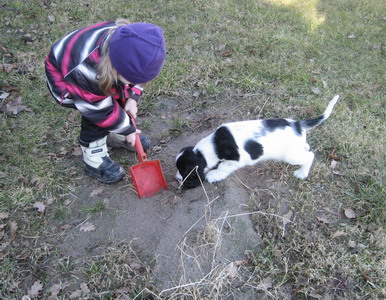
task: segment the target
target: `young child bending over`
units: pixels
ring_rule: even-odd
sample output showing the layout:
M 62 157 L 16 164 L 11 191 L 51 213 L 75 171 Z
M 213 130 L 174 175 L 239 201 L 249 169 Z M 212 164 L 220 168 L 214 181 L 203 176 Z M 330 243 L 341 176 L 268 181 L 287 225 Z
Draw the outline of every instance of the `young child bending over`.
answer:
M 109 158 L 107 145 L 124 147 L 128 149 L 133 149 L 135 142 L 135 135 L 140 133 L 133 125 L 132 118 L 136 118 L 138 109 L 137 104 L 146 84 L 158 76 L 162 68 L 166 53 L 163 30 L 154 24 L 144 23 L 130 23 L 123 19 L 119 19 L 115 22 L 104 22 L 71 32 L 53 45 L 46 59 L 45 64 L 48 88 L 57 103 L 63 106 L 78 109 L 82 115 L 80 134 L 78 139 L 82 149 L 85 173 L 104 183 L 112 183 L 121 180 L 125 174 L 124 168 Z M 145 150 L 149 147 L 150 141 L 145 135 L 139 134 Z

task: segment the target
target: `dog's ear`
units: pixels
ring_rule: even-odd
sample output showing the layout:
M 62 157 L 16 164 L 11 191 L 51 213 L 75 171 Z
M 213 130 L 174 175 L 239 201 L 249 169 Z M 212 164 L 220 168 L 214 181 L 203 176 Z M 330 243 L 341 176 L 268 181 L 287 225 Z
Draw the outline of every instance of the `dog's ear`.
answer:
M 205 176 L 204 171 L 207 165 L 205 160 L 203 156 L 199 151 L 195 152 L 190 148 L 183 153 L 186 154 L 185 161 L 185 168 L 183 176 L 184 179 L 183 188 L 187 189 L 197 187 L 205 180 Z

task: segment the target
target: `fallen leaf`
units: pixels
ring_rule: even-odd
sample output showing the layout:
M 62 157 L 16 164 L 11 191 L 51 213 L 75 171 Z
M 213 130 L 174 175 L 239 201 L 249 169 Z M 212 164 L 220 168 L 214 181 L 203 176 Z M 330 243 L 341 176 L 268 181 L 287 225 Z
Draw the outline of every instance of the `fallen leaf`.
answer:
M 95 189 L 90 193 L 90 197 L 96 196 L 100 194 L 104 191 L 104 188 L 103 187 L 99 187 Z
M 330 168 L 333 169 L 335 169 L 338 164 L 339 163 L 335 160 L 332 160 L 330 164 Z
M 91 223 L 89 222 L 87 222 L 80 227 L 80 231 L 88 232 L 93 231 L 97 230 L 96 229 L 95 226 Z
M 73 292 L 72 292 L 69 297 L 71 299 L 73 299 L 81 297 L 82 292 L 81 290 L 77 290 Z
M 35 208 L 39 211 L 37 212 L 43 213 L 45 212 L 46 206 L 43 202 L 38 201 L 33 204 L 33 208 Z
M 294 212 L 290 211 L 288 213 L 282 216 L 283 218 L 283 224 L 286 225 L 286 224 L 291 222 L 291 219 L 293 215 L 293 213 Z
M 270 288 L 272 288 L 272 281 L 273 281 L 271 277 L 266 277 L 268 278 L 263 279 L 256 287 L 257 290 L 266 291 Z
M 6 99 L 9 95 L 9 93 L 3 92 L 1 92 L 0 96 L 0 100 L 2 100 Z
M 328 157 L 329 159 L 338 161 L 340 160 L 336 154 L 336 150 L 335 148 L 330 152 L 332 153 L 329 153 Z
M 339 231 L 337 231 L 330 236 L 333 238 L 337 238 L 342 236 L 345 235 L 345 232 L 341 231 L 337 230 Z
M 89 295 L 90 291 L 90 290 L 87 285 L 87 283 L 83 283 L 80 285 L 83 295 L 84 296 L 85 296 Z
M 244 259 L 245 260 L 238 260 L 234 262 L 237 266 L 243 266 L 248 264 L 248 260 Z
M 318 216 L 317 219 L 319 221 L 326 224 L 330 224 L 334 222 L 325 216 Z
M 21 98 L 22 97 L 19 97 L 14 100 L 6 104 L 6 112 L 12 113 L 13 114 L 17 114 L 22 111 L 32 112 L 33 111 L 26 106 L 27 105 L 22 105 Z
M 13 69 L 17 67 L 17 65 L 11 64 L 0 64 L 0 68 L 3 72 L 8 73 L 10 73 Z
M 232 279 L 236 278 L 238 273 L 238 269 L 237 265 L 233 262 L 231 262 L 226 268 L 224 271 L 227 276 L 228 277 Z
M 66 230 L 72 228 L 72 225 L 70 224 L 63 224 L 65 225 L 61 225 L 59 228 L 62 230 Z
M 53 197 L 49 197 L 46 202 L 47 202 L 47 205 L 51 205 L 55 202 L 55 198 Z
M 0 212 L 0 218 L 1 220 L 6 219 L 10 218 L 9 217 L 9 214 L 8 213 Z
M 37 297 L 39 294 L 43 289 L 43 285 L 41 281 L 39 280 L 37 280 L 30 288 L 28 291 L 28 296 L 33 297 Z
M 82 156 L 82 150 L 80 146 L 75 146 L 77 147 L 74 147 L 72 154 L 74 156 Z
M 18 226 L 16 222 L 14 221 L 10 221 L 9 223 L 10 227 L 11 235 L 14 235 L 16 232 L 18 228 Z
M 347 209 L 344 209 L 344 214 L 347 218 L 352 219 L 356 218 L 357 216 L 353 209 L 349 208 L 345 208 Z
M 225 57 L 228 57 L 232 55 L 232 51 L 230 50 L 226 50 L 228 51 L 224 51 L 221 55 Z
M 370 276 L 363 272 L 359 272 L 361 273 L 361 275 L 366 279 L 364 280 L 371 281 L 370 278 Z
M 318 94 L 318 95 L 322 94 L 321 90 L 320 89 L 316 87 L 312 87 L 311 89 L 314 94 Z
M 9 247 L 9 243 L 7 242 L 3 242 L 5 243 L 0 243 L 0 251 L 3 251 L 8 245 Z
M 197 98 L 198 96 L 199 98 L 200 92 L 197 91 L 193 93 L 193 97 Z
M 356 246 L 356 242 L 351 240 L 348 242 L 348 246 L 351 248 L 355 248 Z
M 51 295 L 48 298 L 48 300 L 52 300 L 57 299 L 57 297 L 59 293 L 63 288 L 63 287 L 62 283 L 57 283 L 59 284 L 55 284 L 52 286 L 50 288 Z

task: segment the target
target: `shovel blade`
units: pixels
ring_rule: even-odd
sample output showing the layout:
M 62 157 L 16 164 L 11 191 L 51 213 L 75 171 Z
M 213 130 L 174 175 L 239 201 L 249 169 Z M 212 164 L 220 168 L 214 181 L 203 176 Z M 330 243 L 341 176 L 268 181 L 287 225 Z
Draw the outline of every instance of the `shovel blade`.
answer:
M 140 198 L 149 197 L 153 195 L 163 189 L 167 189 L 168 187 L 165 179 L 163 175 L 162 168 L 159 160 L 152 160 L 150 161 L 145 161 L 131 167 L 130 169 L 130 173 L 134 183 L 135 187 Z

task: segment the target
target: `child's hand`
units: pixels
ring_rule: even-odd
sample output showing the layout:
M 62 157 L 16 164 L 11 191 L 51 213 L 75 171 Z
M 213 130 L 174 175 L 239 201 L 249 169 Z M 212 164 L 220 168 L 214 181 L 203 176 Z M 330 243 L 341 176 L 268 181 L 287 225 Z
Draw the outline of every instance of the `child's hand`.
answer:
M 125 136 L 126 139 L 128 143 L 130 143 L 134 148 L 136 139 L 136 134 L 140 134 L 141 132 L 141 131 L 137 129 L 136 132 L 133 133 L 128 135 L 129 136 Z
M 137 106 L 137 102 L 133 99 L 129 98 L 126 103 L 124 108 L 126 112 L 130 114 L 134 119 L 135 117 L 136 119 L 138 110 Z

